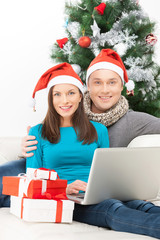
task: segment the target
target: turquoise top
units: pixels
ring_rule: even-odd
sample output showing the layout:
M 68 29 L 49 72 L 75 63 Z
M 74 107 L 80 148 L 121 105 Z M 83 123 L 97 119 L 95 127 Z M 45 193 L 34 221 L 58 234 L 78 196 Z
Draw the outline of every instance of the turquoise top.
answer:
M 30 129 L 29 135 L 34 135 L 38 142 L 37 149 L 33 151 L 34 155 L 31 157 L 27 158 L 27 168 L 38 168 L 43 167 L 49 169 L 54 169 L 58 174 L 61 179 L 66 179 L 70 183 L 76 180 L 81 180 L 87 182 L 94 152 L 96 148 L 108 148 L 109 146 L 108 130 L 105 126 L 99 123 L 91 121 L 95 128 L 97 132 L 98 137 L 98 141 L 96 141 L 90 144 L 84 144 L 77 140 L 77 136 L 73 127 L 60 127 L 60 135 L 61 137 L 59 142 L 55 144 L 49 142 L 49 141 L 42 138 L 41 135 L 42 124 L 38 124 Z

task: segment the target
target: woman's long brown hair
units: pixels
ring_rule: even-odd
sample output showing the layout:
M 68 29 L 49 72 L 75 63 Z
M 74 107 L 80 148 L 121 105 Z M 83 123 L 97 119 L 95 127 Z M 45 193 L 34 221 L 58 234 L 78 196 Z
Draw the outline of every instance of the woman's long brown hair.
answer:
M 79 104 L 78 108 L 75 112 L 72 118 L 73 128 L 75 129 L 77 136 L 78 140 L 83 142 L 83 144 L 89 144 L 93 142 L 98 140 L 96 128 L 93 125 L 89 120 L 84 111 L 83 102 L 83 96 L 82 99 L 80 103 Z M 60 139 L 60 116 L 56 111 L 53 105 L 53 97 L 52 93 L 53 87 L 49 90 L 48 97 L 48 110 L 42 126 L 42 137 L 47 140 L 51 143 L 58 143 Z

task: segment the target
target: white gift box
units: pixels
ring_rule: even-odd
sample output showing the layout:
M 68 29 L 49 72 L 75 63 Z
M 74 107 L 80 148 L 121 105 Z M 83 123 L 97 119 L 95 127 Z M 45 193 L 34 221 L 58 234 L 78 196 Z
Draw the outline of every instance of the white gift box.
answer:
M 10 212 L 20 218 L 26 221 L 33 222 L 55 222 L 70 223 L 72 222 L 74 206 L 74 202 L 69 200 L 63 200 L 55 201 L 57 200 L 37 199 L 32 199 L 13 196 L 11 196 L 11 203 Z
M 53 171 L 54 170 L 42 169 L 44 168 L 40 169 L 32 168 L 27 168 L 27 173 L 26 173 L 28 177 L 33 178 L 41 179 L 52 180 L 56 180 L 57 178 L 57 172 Z

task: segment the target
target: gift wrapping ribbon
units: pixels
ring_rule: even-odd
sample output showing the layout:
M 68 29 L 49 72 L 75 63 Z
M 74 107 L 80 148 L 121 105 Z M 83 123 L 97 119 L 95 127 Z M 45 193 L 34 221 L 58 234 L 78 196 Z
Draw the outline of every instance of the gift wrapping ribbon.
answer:
M 60 200 L 58 200 L 57 203 L 56 216 L 55 222 L 58 223 L 62 221 L 62 216 L 63 206 L 63 202 Z
M 33 174 L 34 174 L 34 177 L 37 177 L 38 170 L 47 171 L 48 171 L 49 176 L 48 177 L 49 180 L 51 180 L 51 176 L 52 172 L 56 173 L 56 171 L 54 170 L 52 170 L 44 168 L 39 168 L 35 170 Z M 58 180 L 59 178 L 58 173 L 57 175 Z
M 37 180 L 39 179 L 35 177 L 33 178 L 26 176 L 26 174 L 19 174 L 18 176 L 20 177 L 19 186 L 19 192 L 18 196 L 22 197 L 26 196 L 27 198 L 28 194 L 28 189 L 31 181 L 33 180 Z M 42 184 L 42 188 L 41 193 L 43 196 L 46 192 L 47 188 L 47 182 L 46 180 L 42 180 L 41 178 Z
M 22 197 L 21 202 L 21 219 L 23 219 L 23 215 L 24 205 L 24 197 Z

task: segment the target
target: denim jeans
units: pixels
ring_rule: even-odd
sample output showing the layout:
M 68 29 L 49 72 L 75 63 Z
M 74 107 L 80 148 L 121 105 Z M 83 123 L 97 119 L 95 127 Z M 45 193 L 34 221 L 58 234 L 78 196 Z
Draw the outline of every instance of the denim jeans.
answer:
M 78 221 L 84 223 L 101 227 L 106 227 L 114 230 L 133 233 L 151 236 L 156 238 L 160 238 L 160 208 L 151 203 L 146 201 L 136 200 L 126 202 L 122 202 L 118 200 L 114 199 L 108 199 L 98 204 L 92 205 L 80 205 L 76 204 L 73 217 L 75 221 Z
M 26 171 L 26 161 L 25 159 L 21 159 L 19 160 L 11 161 L 4 164 L 0 165 L 0 207 L 9 207 L 10 205 L 10 196 L 6 195 L 2 195 L 2 180 L 3 176 L 16 176 L 20 173 L 25 173 Z

